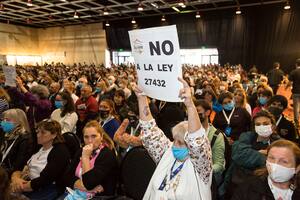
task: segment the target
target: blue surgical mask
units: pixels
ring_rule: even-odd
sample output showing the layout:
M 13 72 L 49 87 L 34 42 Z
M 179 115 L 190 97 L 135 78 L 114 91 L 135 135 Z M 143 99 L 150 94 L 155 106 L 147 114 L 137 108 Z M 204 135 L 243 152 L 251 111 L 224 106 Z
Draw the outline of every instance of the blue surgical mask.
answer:
M 2 121 L 1 123 L 1 127 L 5 133 L 11 132 L 13 129 L 14 131 L 15 125 L 13 122 L 8 121 Z
M 233 101 L 229 102 L 231 103 L 228 103 L 223 106 L 224 110 L 229 111 L 231 111 L 234 107 L 235 105 Z
M 172 146 L 172 152 L 174 156 L 177 160 L 181 160 L 181 161 L 185 159 L 188 155 L 189 151 L 187 147 L 180 147 Z
M 265 105 L 267 102 L 268 101 L 266 97 L 259 97 L 258 100 L 261 105 Z
M 62 101 L 55 101 L 55 106 L 56 108 L 60 108 L 64 106 L 63 105 Z
M 100 88 L 96 88 L 95 91 L 95 93 L 101 93 L 101 89 Z

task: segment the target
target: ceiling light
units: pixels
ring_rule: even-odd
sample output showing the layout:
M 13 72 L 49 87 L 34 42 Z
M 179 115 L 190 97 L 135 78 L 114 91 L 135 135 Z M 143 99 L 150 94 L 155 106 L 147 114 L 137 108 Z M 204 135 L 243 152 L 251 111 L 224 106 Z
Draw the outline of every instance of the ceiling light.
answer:
M 180 7 L 185 8 L 187 6 L 184 4 Z
M 27 6 L 29 6 L 29 7 L 33 6 L 32 1 L 30 0 L 27 1 Z
M 161 21 L 164 21 L 162 22 L 166 21 L 164 14 L 161 19 Z
M 142 4 L 140 2 L 137 9 L 139 11 L 143 11 L 144 10 Z
M 238 7 L 236 11 L 236 14 L 239 15 L 242 13 L 239 7 Z
M 171 8 L 177 12 L 180 12 L 180 10 L 176 7 L 172 6 L 174 7 Z
M 287 1 L 284 7 L 285 10 L 289 10 L 291 7 L 290 6 L 289 1 Z
M 178 2 L 179 7 L 180 6 L 184 6 L 185 5 L 183 0 L 179 1 L 181 2 Z
M 108 27 L 110 26 L 109 22 L 107 21 L 106 20 L 105 26 Z
M 103 15 L 109 15 L 109 13 L 106 7 L 105 6 L 103 13 Z
M 137 23 L 136 22 L 134 18 L 133 17 L 131 23 L 133 24 Z
M 201 16 L 199 12 L 197 12 L 195 16 L 197 18 L 201 18 Z
M 76 10 L 74 14 L 74 18 L 77 18 L 75 19 L 79 18 L 78 13 L 77 15 L 77 11 Z
M 62 2 L 66 2 L 66 0 L 59 0 Z

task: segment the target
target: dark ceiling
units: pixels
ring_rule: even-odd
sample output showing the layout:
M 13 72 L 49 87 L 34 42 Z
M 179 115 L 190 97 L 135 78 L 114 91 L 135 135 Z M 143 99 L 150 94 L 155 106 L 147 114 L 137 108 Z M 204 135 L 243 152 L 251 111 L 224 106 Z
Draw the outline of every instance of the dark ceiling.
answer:
M 265 4 L 276 4 L 281 3 L 283 6 L 287 0 L 186 0 L 182 1 L 176 0 L 145 0 L 141 1 L 137 0 L 31 0 L 32 6 L 28 6 L 28 0 L 0 0 L 0 22 L 41 28 L 59 26 L 64 26 L 76 24 L 86 24 L 107 21 L 136 18 L 143 17 L 148 17 L 160 15 L 181 14 L 195 12 L 193 13 L 224 9 L 235 9 L 240 6 L 241 10 L 247 7 L 252 6 L 259 6 Z M 143 8 L 142 12 L 137 9 L 140 4 Z M 180 6 L 178 2 L 184 2 L 185 7 Z M 76 11 L 78 18 L 73 18 Z M 108 12 L 108 15 L 104 14 L 104 10 Z M 177 12 L 174 7 L 178 9 Z

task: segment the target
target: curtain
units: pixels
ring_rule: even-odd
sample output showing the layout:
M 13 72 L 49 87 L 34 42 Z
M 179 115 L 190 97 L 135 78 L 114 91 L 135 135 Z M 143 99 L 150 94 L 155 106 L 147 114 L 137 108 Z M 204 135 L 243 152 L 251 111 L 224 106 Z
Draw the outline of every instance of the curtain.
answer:
M 219 52 L 219 60 L 222 65 L 228 62 L 232 64 L 242 64 L 248 70 L 254 63 L 263 72 L 267 72 L 272 66 L 273 62 L 277 61 L 281 63 L 282 69 L 287 73 L 294 68 L 295 59 L 300 58 L 300 1 L 293 1 L 291 4 L 291 10 L 287 11 L 283 9 L 284 4 L 279 4 L 265 5 L 242 8 L 242 15 L 235 15 L 235 9 L 219 10 L 200 13 L 202 14 L 200 19 L 195 19 L 195 13 L 189 14 L 166 15 L 167 22 L 162 24 L 160 21 L 160 16 L 146 18 L 136 19 L 138 26 L 133 28 L 145 28 L 166 25 L 176 24 L 179 38 L 180 48 L 184 49 L 197 48 L 207 48 L 211 47 L 218 48 Z M 111 50 L 122 48 L 130 51 L 130 45 L 128 31 L 133 29 L 129 19 L 112 22 L 111 27 L 106 29 L 106 33 L 108 46 Z

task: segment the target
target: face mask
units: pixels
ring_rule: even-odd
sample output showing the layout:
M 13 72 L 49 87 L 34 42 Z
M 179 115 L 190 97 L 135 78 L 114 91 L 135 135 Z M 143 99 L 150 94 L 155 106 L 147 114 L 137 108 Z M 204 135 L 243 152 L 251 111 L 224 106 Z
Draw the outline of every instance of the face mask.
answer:
M 273 132 L 272 129 L 272 125 L 262 125 L 258 126 L 255 126 L 255 132 L 260 136 L 265 137 L 269 137 L 272 133 Z
M 175 158 L 182 161 L 183 160 L 188 156 L 189 151 L 187 147 L 178 147 L 172 146 L 172 152 Z
M 100 111 L 100 116 L 103 120 L 104 119 L 108 118 L 109 114 L 109 111 L 107 110 L 100 110 L 99 113 Z
M 11 132 L 15 127 L 15 124 L 12 122 L 6 121 L 2 121 L 1 123 L 1 127 L 5 133 Z
M 101 89 L 100 88 L 96 88 L 95 91 L 95 93 L 101 93 Z
M 268 109 L 270 113 L 274 115 L 275 117 L 279 117 L 283 111 L 283 110 L 277 107 L 272 106 L 271 105 Z
M 281 165 L 280 165 L 273 163 L 267 161 L 266 164 L 269 175 L 269 176 L 274 182 L 278 182 L 280 183 L 289 181 L 295 174 L 296 172 L 295 168 L 288 168 Z
M 79 83 L 78 86 L 79 89 L 82 89 L 83 85 L 82 83 Z
M 55 106 L 56 108 L 60 108 L 64 106 L 63 105 L 62 101 L 55 101 Z
M 204 113 L 198 113 L 199 118 L 201 123 L 203 123 L 206 119 L 206 117 Z
M 265 105 L 267 102 L 267 98 L 265 97 L 259 97 L 258 100 L 261 105 Z
M 233 100 L 232 102 L 226 104 L 222 107 L 227 111 L 231 111 L 234 107 L 235 106 Z

